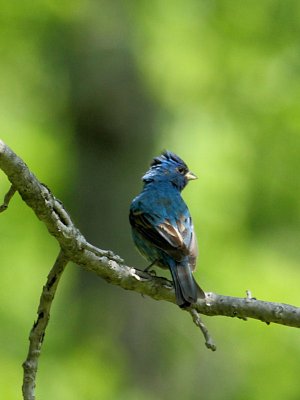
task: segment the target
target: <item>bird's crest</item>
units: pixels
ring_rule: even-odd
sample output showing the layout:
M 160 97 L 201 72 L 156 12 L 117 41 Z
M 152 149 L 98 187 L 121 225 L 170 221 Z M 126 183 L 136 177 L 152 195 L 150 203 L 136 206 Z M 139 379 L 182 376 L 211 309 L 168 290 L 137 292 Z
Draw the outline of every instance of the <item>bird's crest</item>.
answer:
M 150 165 L 152 167 L 158 166 L 162 164 L 167 161 L 182 165 L 183 167 L 188 168 L 186 164 L 181 158 L 171 151 L 166 150 L 159 156 L 154 158 Z

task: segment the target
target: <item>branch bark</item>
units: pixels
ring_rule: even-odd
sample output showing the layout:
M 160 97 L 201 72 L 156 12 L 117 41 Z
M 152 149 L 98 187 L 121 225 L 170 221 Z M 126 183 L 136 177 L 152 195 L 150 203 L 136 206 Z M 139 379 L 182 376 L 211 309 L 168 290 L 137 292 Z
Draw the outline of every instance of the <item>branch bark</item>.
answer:
M 35 383 L 38 366 L 38 362 L 46 330 L 50 317 L 50 312 L 58 284 L 64 270 L 68 262 L 68 259 L 62 250 L 61 250 L 48 276 L 46 284 L 43 288 L 37 313 L 38 317 L 31 330 L 29 338 L 30 343 L 27 357 L 23 365 L 24 374 L 22 390 L 24 399 L 29 400 L 35 400 Z
M 110 283 L 117 285 L 127 290 L 132 290 L 157 300 L 164 300 L 176 304 L 174 291 L 172 283 L 164 278 L 153 276 L 147 273 L 125 265 L 123 260 L 111 251 L 99 249 L 88 242 L 75 225 L 61 202 L 51 192 L 47 186 L 39 182 L 27 166 L 4 142 L 0 140 L 0 167 L 7 176 L 12 185 L 13 190 L 18 191 L 25 203 L 34 211 L 36 215 L 46 226 L 50 234 L 56 238 L 62 251 L 56 262 L 62 265 L 68 261 L 73 261 L 88 271 L 96 274 Z M 220 295 L 208 292 L 205 299 L 201 299 L 195 304 L 186 310 L 191 313 L 194 322 L 201 330 L 205 337 L 207 346 L 214 351 L 215 347 L 203 323 L 199 317 L 199 313 L 211 316 L 217 315 L 242 318 L 241 319 L 253 318 L 268 323 L 274 323 L 300 328 L 300 308 L 290 305 L 263 301 L 254 299 L 249 296 L 241 298 Z M 37 335 L 36 343 L 43 343 Z M 25 362 L 24 368 L 31 369 Z M 31 400 L 35 397 L 25 397 Z M 37 320 L 38 326 L 41 321 Z
M 127 290 L 132 290 L 157 300 L 163 300 L 175 303 L 175 297 L 172 283 L 165 278 L 157 277 L 125 265 L 122 259 L 111 251 L 99 249 L 88 242 L 74 224 L 70 216 L 64 208 L 63 204 L 54 196 L 46 185 L 40 183 L 24 162 L 0 139 L 0 167 L 7 176 L 13 186 L 19 193 L 28 206 L 34 211 L 36 215 L 46 226 L 50 234 L 55 237 L 67 258 L 76 263 L 88 271 L 95 273 L 110 283 L 118 285 Z M 210 316 L 220 315 L 224 316 L 237 317 L 242 319 L 249 318 L 257 319 L 267 323 L 275 323 L 300 328 L 300 308 L 290 305 L 256 300 L 248 297 L 240 298 L 221 295 L 213 293 L 207 293 L 206 299 L 198 301 L 192 308 L 202 314 Z
M 9 203 L 16 191 L 16 189 L 12 184 L 9 190 L 6 194 L 4 198 L 4 202 L 3 203 L 0 207 L 0 213 L 4 211 L 8 208 Z

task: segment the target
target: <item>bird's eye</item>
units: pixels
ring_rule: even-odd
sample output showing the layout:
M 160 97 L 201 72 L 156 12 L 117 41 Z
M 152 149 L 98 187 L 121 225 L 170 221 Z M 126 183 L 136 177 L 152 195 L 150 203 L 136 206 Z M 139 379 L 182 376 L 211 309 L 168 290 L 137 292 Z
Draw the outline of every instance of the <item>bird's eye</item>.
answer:
M 185 174 L 186 172 L 186 168 L 184 167 L 177 167 L 177 171 L 181 174 Z

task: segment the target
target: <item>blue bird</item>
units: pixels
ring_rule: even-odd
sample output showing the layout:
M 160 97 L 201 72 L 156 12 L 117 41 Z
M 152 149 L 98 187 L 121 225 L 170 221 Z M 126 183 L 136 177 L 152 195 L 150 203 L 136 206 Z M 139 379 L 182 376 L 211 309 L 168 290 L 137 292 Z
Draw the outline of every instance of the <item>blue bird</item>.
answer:
M 165 151 L 158 157 L 154 158 L 149 169 L 142 178 L 144 185 L 142 192 L 131 202 L 129 218 L 132 229 L 132 237 L 137 248 L 144 257 L 151 263 L 147 270 L 154 264 L 162 268 L 168 268 L 171 272 L 177 303 L 181 308 L 185 308 L 196 302 L 198 298 L 204 298 L 205 294 L 195 281 L 192 273 L 195 269 L 198 252 L 197 243 L 192 221 L 188 208 L 181 196 L 181 192 L 189 181 L 197 178 L 188 168 L 184 161 L 175 154 L 169 151 Z

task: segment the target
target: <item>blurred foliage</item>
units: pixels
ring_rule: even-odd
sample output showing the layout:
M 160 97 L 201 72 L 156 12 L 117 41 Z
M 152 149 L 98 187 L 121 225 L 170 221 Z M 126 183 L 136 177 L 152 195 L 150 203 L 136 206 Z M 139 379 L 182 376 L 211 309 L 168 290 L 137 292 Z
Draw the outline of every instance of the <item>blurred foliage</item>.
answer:
M 141 188 L 140 177 L 153 157 L 164 147 L 177 152 L 200 178 L 183 192 L 194 219 L 200 250 L 197 278 L 205 290 L 242 297 L 248 288 L 256 298 L 299 305 L 300 135 L 299 99 L 300 95 L 300 3 L 295 0 L 213 1 L 209 0 L 165 1 L 94 1 L 90 0 L 60 1 L 39 0 L 35 2 L 0 3 L 1 137 L 24 159 L 35 174 L 64 202 L 79 226 L 93 243 L 120 253 L 130 265 L 145 265 L 133 249 L 127 218 L 128 204 Z M 296 329 L 224 318 L 206 318 L 206 322 L 219 347 L 215 355 L 205 349 L 202 338 L 188 316 L 171 305 L 152 301 L 110 286 L 70 265 L 58 291 L 44 345 L 38 374 L 37 395 L 44 400 L 56 398 L 73 399 L 197 399 L 202 396 L 214 400 L 280 399 L 295 400 L 300 397 L 299 381 L 300 338 Z M 2 354 L 0 361 L 0 397 L 8 400 L 20 397 L 22 374 L 21 365 L 26 356 L 29 331 L 34 319 L 42 286 L 58 251 L 57 244 L 16 194 L 5 214 L 1 214 L 0 233 L 2 275 L 0 283 L 0 339 Z M 0 173 L 0 199 L 9 188 L 6 177 Z

